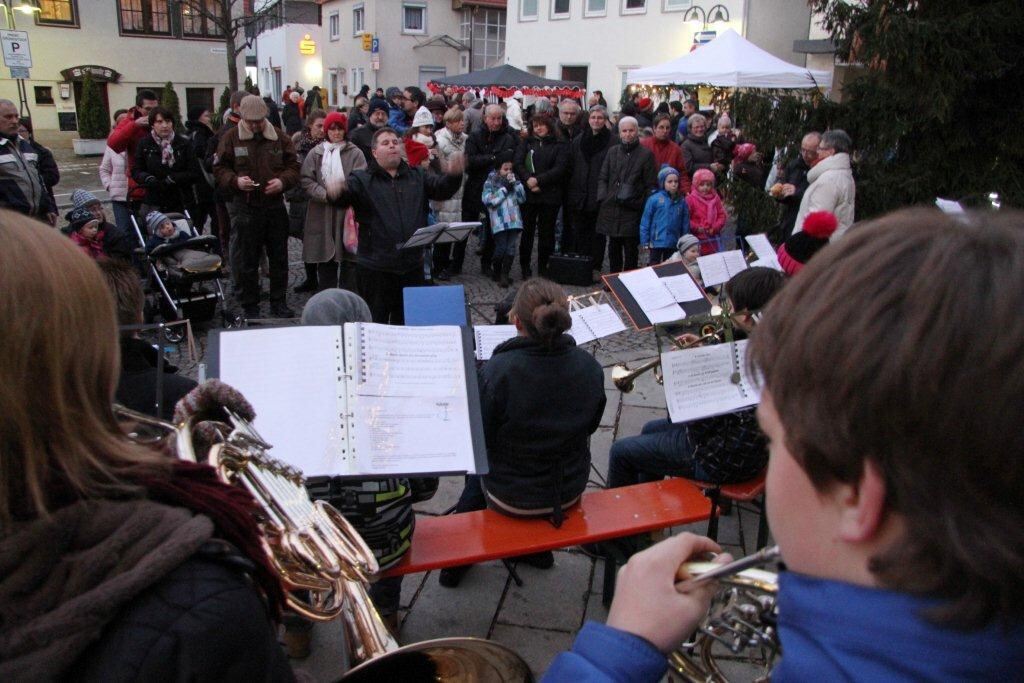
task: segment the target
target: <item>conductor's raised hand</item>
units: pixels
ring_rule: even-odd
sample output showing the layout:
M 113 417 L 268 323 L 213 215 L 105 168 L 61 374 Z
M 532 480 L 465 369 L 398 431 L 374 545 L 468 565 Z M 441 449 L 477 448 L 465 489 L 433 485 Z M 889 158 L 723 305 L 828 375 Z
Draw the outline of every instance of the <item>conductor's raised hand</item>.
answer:
M 465 156 L 459 152 L 449 157 L 446 172 L 450 175 L 462 175 L 465 170 Z
M 675 589 L 677 571 L 682 563 L 709 552 L 720 552 L 720 547 L 708 538 L 688 533 L 684 533 L 665 540 L 632 557 L 618 575 L 615 596 L 609 612 L 607 625 L 633 634 L 645 639 L 663 653 L 668 653 L 677 647 L 690 635 L 707 612 L 715 589 L 714 582 L 684 594 Z M 714 561 L 724 563 L 733 559 L 727 554 L 721 554 Z

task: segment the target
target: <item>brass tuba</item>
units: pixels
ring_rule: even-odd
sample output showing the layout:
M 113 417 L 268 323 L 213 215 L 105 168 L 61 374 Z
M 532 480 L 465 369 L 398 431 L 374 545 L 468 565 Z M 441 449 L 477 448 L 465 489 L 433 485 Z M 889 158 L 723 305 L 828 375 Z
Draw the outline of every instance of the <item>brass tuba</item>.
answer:
M 372 552 L 352 526 L 334 508 L 321 501 L 310 501 L 301 472 L 267 455 L 270 446 L 255 432 L 250 423 L 225 408 L 227 421 L 194 416 L 179 424 L 170 424 L 115 405 L 117 416 L 127 423 L 130 437 L 151 446 L 172 449 L 180 458 L 195 461 L 197 452 L 193 431 L 200 420 L 217 434 L 206 459 L 224 481 L 250 491 L 260 507 L 259 523 L 263 533 L 262 546 L 282 582 L 289 608 L 310 620 L 325 621 L 341 616 L 345 624 L 349 651 L 354 667 L 341 679 L 345 681 L 407 680 L 416 681 L 478 681 L 482 683 L 533 682 L 529 666 L 512 650 L 485 639 L 463 637 L 437 639 L 400 647 L 381 619 L 367 593 L 366 585 L 380 569 Z
M 774 662 L 780 651 L 777 629 L 777 573 L 755 567 L 779 558 L 777 545 L 724 566 L 708 562 L 694 562 L 683 564 L 680 575 L 691 577 L 690 581 L 717 580 L 719 584 L 708 611 L 689 642 L 683 644 L 669 655 L 669 678 L 694 683 L 723 683 L 727 681 L 728 665 L 740 663 L 756 667 L 758 673 L 751 681 L 768 681 Z

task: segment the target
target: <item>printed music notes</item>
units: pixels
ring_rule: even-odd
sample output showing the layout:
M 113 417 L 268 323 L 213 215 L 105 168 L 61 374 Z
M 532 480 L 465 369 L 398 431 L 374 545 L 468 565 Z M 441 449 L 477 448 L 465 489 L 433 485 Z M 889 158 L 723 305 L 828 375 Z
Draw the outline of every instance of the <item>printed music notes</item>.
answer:
M 518 333 L 514 325 L 483 325 L 479 326 L 474 326 L 475 347 L 475 355 L 477 360 L 485 361 L 490 359 L 495 348 L 502 343 L 516 336 Z
M 781 271 L 782 269 L 777 257 L 775 249 L 773 249 L 770 242 L 765 234 L 748 235 L 745 240 L 757 257 L 757 260 L 750 264 L 751 267 L 760 266 L 769 267 Z
M 747 373 L 745 360 L 747 340 L 742 341 L 667 352 L 661 355 L 667 404 L 672 422 L 686 422 L 707 417 L 728 413 L 757 404 L 760 399 L 760 391 L 757 385 Z
M 363 476 L 481 471 L 483 462 L 482 432 L 475 372 L 467 372 L 468 338 L 458 326 L 403 327 L 351 322 L 342 326 L 318 326 L 222 331 L 217 334 L 219 378 L 243 392 L 256 409 L 255 427 L 274 447 L 272 455 L 310 475 Z
M 748 267 L 741 250 L 731 250 L 703 256 L 699 256 L 697 260 L 705 287 L 712 287 L 726 282 L 733 276 Z
M 571 311 L 572 326 L 568 333 L 580 345 L 623 331 L 627 329 L 616 311 L 610 304 L 602 303 Z

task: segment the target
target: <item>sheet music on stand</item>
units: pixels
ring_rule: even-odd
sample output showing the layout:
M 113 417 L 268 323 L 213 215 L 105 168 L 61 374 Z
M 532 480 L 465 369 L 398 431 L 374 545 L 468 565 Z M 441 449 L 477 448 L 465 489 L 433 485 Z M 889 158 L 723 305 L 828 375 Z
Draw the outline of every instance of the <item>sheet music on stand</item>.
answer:
M 649 329 L 655 325 L 678 322 L 688 317 L 708 313 L 712 305 L 705 292 L 692 276 L 683 261 L 674 261 L 620 273 L 614 273 L 602 276 L 604 282 L 623 310 L 636 330 L 641 331 Z
M 375 476 L 485 472 L 487 467 L 475 367 L 472 357 L 470 330 L 456 326 L 393 326 L 368 323 L 348 323 L 343 326 L 295 326 L 241 330 L 214 330 L 209 337 L 210 374 L 235 387 L 250 401 L 257 413 L 253 425 L 274 447 L 273 456 L 311 476 Z
M 450 223 L 438 223 L 418 229 L 413 234 L 406 242 L 398 244 L 398 249 L 424 248 L 437 244 L 445 244 L 465 241 L 473 230 L 483 224 L 479 222 L 452 222 Z
M 728 413 L 758 404 L 760 400 L 760 388 L 747 371 L 746 364 L 747 340 L 718 344 L 665 352 L 661 356 L 667 407 L 672 422 L 680 423 Z
M 492 356 L 495 348 L 506 341 L 518 335 L 515 325 L 480 325 L 474 326 L 475 358 L 481 361 L 489 360 Z
M 771 268 L 782 271 L 782 267 L 778 260 L 777 255 L 766 235 L 762 233 L 748 236 L 744 238 L 751 249 L 757 257 L 757 260 L 750 264 L 750 267 L 762 266 Z
M 737 249 L 701 256 L 697 260 L 705 287 L 716 286 L 726 282 L 735 275 L 748 267 L 742 252 Z

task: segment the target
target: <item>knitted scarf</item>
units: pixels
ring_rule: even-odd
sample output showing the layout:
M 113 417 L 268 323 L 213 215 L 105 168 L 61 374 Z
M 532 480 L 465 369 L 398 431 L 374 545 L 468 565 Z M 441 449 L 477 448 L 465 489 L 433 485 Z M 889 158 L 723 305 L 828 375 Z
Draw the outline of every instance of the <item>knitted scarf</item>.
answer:
M 181 507 L 172 507 L 148 500 L 108 501 L 82 501 L 61 508 L 50 516 L 14 525 L 0 540 L 0 680 L 56 680 L 72 674 L 70 668 L 101 635 L 105 626 L 116 618 L 122 608 L 157 583 L 194 554 L 214 534 L 211 520 Z
M 162 164 L 168 167 L 172 167 L 175 161 L 175 157 L 171 143 L 175 137 L 173 129 L 165 139 L 157 135 L 156 131 L 151 131 L 151 135 L 155 142 L 159 145 L 161 152 L 161 160 Z
M 346 178 L 340 157 L 341 150 L 346 145 L 344 141 L 335 143 L 326 140 L 323 144 L 323 156 L 321 164 L 321 176 L 329 199 L 336 199 L 340 194 Z

